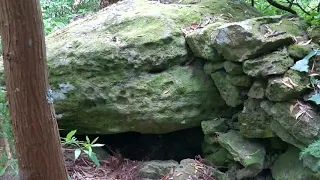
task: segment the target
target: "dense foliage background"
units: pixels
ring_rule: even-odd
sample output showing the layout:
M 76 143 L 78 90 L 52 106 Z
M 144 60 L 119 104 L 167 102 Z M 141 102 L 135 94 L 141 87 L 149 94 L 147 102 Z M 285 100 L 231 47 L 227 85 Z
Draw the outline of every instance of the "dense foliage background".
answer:
M 100 7 L 100 0 L 39 0 L 41 1 L 41 5 L 43 12 L 43 21 L 46 35 L 50 34 L 52 32 L 69 24 L 72 19 L 73 18 L 77 16 L 85 15 L 98 11 Z M 2 45 L 0 40 L 0 52 L 2 55 Z
M 100 9 L 99 5 L 101 0 L 41 0 L 41 4 L 43 11 L 43 18 L 45 30 L 45 34 L 49 34 L 54 31 L 67 25 L 74 17 L 79 16 L 86 15 L 95 12 Z M 287 11 L 275 6 L 274 4 L 283 6 L 294 11 L 298 15 L 303 18 L 308 22 L 314 27 L 320 26 L 320 0 L 242 0 L 255 7 L 265 15 L 289 14 L 291 13 Z M 0 54 L 2 54 L 2 46 L 0 41 Z
M 297 13 L 297 15 L 303 18 L 313 26 L 317 26 L 317 28 L 320 24 L 320 0 L 243 0 L 246 2 L 252 5 L 252 2 L 255 8 L 256 8 L 265 15 L 271 15 L 286 14 L 290 13 L 290 12 L 278 8 L 273 5 L 272 5 L 268 2 L 272 2 L 282 6 L 288 9 L 292 9 L 293 11 Z

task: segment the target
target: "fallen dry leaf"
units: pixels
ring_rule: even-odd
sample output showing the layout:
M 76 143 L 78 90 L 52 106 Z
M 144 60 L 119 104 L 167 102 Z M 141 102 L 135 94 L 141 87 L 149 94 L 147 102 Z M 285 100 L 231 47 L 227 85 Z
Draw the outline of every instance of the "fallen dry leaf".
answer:
M 302 45 L 303 46 L 307 45 L 311 43 L 312 39 L 311 39 L 307 41 L 302 41 L 298 43 L 298 45 Z

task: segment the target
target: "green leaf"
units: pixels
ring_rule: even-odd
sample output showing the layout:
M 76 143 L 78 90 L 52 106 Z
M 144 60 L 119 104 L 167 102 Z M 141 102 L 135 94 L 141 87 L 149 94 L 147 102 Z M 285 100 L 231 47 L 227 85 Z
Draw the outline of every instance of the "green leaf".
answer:
M 94 162 L 96 166 L 100 167 L 101 166 L 99 161 L 95 153 L 92 153 L 91 156 L 88 157 Z
M 67 140 L 71 140 L 71 139 L 75 134 L 77 130 L 74 130 L 68 133 L 66 138 Z
M 97 141 L 99 137 L 98 137 L 94 139 L 91 144 L 93 144 Z
M 313 86 L 314 86 L 318 84 L 318 79 L 317 79 L 314 77 L 310 77 L 310 81 Z
M 298 61 L 297 61 L 294 66 L 293 66 L 290 68 L 301 72 L 308 72 L 309 68 L 309 60 L 307 59 L 303 59 Z
M 312 97 L 307 100 L 309 100 L 314 102 L 318 105 L 320 105 L 320 93 L 313 95 Z
M 81 153 L 81 149 L 76 149 L 74 153 L 75 153 L 75 159 L 78 159 Z
M 318 53 L 319 50 L 314 50 L 312 51 L 306 56 L 301 60 L 298 61 L 290 68 L 301 72 L 308 72 L 309 70 L 309 62 L 310 58 L 311 58 L 316 55 L 318 55 L 319 51 Z
M 87 135 L 86 138 L 87 143 L 91 144 L 90 143 L 90 140 Z
M 5 175 L 6 171 L 6 167 L 2 168 L 0 170 L 0 177 Z

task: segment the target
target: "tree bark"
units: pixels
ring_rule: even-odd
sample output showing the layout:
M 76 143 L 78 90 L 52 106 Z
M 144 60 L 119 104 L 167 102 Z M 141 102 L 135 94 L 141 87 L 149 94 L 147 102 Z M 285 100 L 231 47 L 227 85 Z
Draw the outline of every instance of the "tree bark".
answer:
M 44 31 L 40 4 L 40 0 L 0 0 L 0 22 L 2 33 L 2 39 L 4 58 L 4 65 L 8 95 L 10 114 L 16 145 L 16 149 L 19 166 L 19 175 L 21 180 L 67 180 L 67 173 L 64 162 L 61 147 L 58 128 L 57 126 L 53 104 L 47 102 L 47 89 L 49 88 L 48 79 L 48 70 L 46 62 L 46 52 Z

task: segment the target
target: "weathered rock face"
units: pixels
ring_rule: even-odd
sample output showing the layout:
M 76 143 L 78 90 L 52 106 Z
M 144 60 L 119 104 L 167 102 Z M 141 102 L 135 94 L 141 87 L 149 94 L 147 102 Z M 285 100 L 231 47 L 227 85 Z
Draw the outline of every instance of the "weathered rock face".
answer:
M 211 0 L 195 1 L 161 0 L 164 4 L 158 2 L 142 0 L 123 0 L 90 17 L 74 22 L 62 30 L 47 37 L 48 60 L 50 71 L 50 78 L 59 125 L 62 130 L 78 129 L 79 133 L 94 134 L 109 134 L 132 131 L 147 133 L 160 134 L 197 126 L 201 126 L 204 136 L 202 148 L 204 158 L 214 164 L 229 167 L 225 174 L 215 169 L 211 171 L 217 179 L 237 180 L 272 176 L 276 180 L 301 180 L 319 178 L 320 121 L 319 104 L 320 82 L 320 59 L 314 59 L 307 56 L 312 49 L 319 47 L 317 30 L 309 33 L 316 40 L 312 42 L 295 42 L 307 29 L 304 22 L 296 18 L 287 19 L 281 16 L 263 17 L 250 7 L 237 0 Z M 187 159 L 179 163 L 172 161 L 163 162 L 155 161 L 145 163 L 140 175 L 146 179 L 159 179 L 172 168 L 176 168 L 172 173 L 175 180 L 184 180 L 190 177 L 199 177 L 199 171 L 195 171 L 195 160 Z M 299 66 L 309 66 L 308 71 L 300 72 L 292 67 L 300 59 L 307 60 Z M 268 169 L 273 172 L 268 175 L 264 174 Z M 313 103 L 309 98 L 314 96 Z
M 315 111 L 315 108 L 307 104 L 302 103 L 298 101 L 296 104 L 292 103 L 277 103 L 272 107 L 270 111 L 272 115 L 274 120 L 278 122 L 280 126 L 284 128 L 286 132 L 299 141 L 303 144 L 308 145 L 312 143 L 316 140 L 320 138 L 320 117 L 319 113 Z M 274 132 L 277 133 L 277 131 Z
M 245 103 L 244 106 L 244 110 L 243 112 L 239 114 L 238 118 L 240 127 L 240 131 L 243 136 L 250 138 L 265 138 L 274 137 L 275 135 L 273 131 L 271 130 L 270 125 L 272 118 L 267 114 L 263 108 L 261 108 L 262 101 L 260 100 L 253 99 L 249 98 Z
M 192 51 L 198 56 L 207 60 L 203 70 L 210 75 L 222 98 L 228 106 L 236 108 L 243 107 L 242 111 L 236 114 L 229 120 L 218 119 L 202 122 L 202 129 L 205 135 L 203 145 L 203 153 L 206 159 L 215 164 L 224 165 L 229 164 L 228 178 L 233 179 L 258 178 L 263 170 L 272 168 L 273 178 L 286 180 L 293 179 L 302 180 L 306 177 L 303 169 L 295 172 L 290 172 L 290 164 L 286 170 L 281 170 L 281 164 L 284 160 L 289 162 L 290 158 L 286 155 L 291 152 L 290 148 L 285 154 L 281 155 L 288 147 L 288 143 L 302 150 L 319 139 L 319 108 L 307 102 L 310 97 L 320 91 L 319 68 L 318 60 L 310 60 L 308 73 L 292 69 L 296 61 L 303 59 L 318 45 L 312 43 L 300 42 L 294 43 L 292 38 L 305 33 L 306 27 L 303 22 L 296 19 L 283 19 L 279 16 L 272 17 L 258 17 L 239 22 L 227 23 L 217 27 L 217 23 L 194 31 L 187 35 L 186 39 Z M 314 150 L 303 157 L 304 166 L 313 170 L 312 174 L 320 174 L 317 164 L 319 157 Z M 300 163 L 299 167 L 303 167 L 298 154 L 294 153 L 293 161 Z M 235 165 L 232 169 L 230 164 L 237 164 L 238 161 L 242 166 Z M 316 78 L 310 80 L 310 72 Z M 229 128 L 221 128 L 226 122 Z M 313 89 L 309 88 L 311 80 Z M 311 148 L 319 147 L 319 145 L 315 145 Z M 297 168 L 292 166 L 293 171 Z M 296 177 L 297 172 L 301 173 Z
M 290 147 L 284 154 L 280 155 L 280 156 L 272 168 L 272 174 L 274 179 L 277 180 L 289 179 L 296 180 L 301 180 L 306 179 L 315 180 L 318 178 L 313 178 L 312 175 L 312 171 L 309 169 L 303 166 L 302 162 L 298 160 L 299 153 L 299 149 L 292 147 Z
M 171 160 L 169 161 L 153 161 L 145 162 L 141 165 L 141 169 L 139 171 L 139 179 L 144 180 L 149 180 L 160 179 L 165 175 L 170 173 L 171 171 L 179 166 L 179 163 L 175 161 Z
M 305 24 L 300 24 L 300 27 L 295 26 L 288 20 L 284 20 L 279 24 L 281 17 L 279 16 L 272 17 L 260 17 L 239 22 L 225 24 L 216 28 L 212 28 L 204 29 L 207 31 L 196 32 L 196 34 L 209 34 L 211 35 L 209 40 L 211 49 L 210 51 L 211 53 L 216 51 L 218 55 L 222 55 L 224 59 L 231 61 L 242 62 L 248 59 L 257 57 L 261 55 L 275 50 L 284 45 L 290 45 L 293 41 L 289 34 L 296 36 L 304 32 L 305 28 Z M 198 42 L 197 44 L 206 44 L 202 38 L 192 38 L 197 36 L 193 34 L 186 38 L 188 43 L 196 44 L 194 41 Z M 274 34 L 270 34 L 270 28 L 280 33 L 284 34 L 279 36 L 274 36 Z M 203 55 L 201 57 L 205 58 L 207 56 Z M 196 52 L 197 50 L 192 50 Z
M 220 115 L 220 109 L 226 106 L 211 79 L 204 72 L 201 65 L 193 64 L 181 66 L 191 59 L 186 47 L 184 35 L 182 30 L 194 23 L 207 20 L 206 18 L 213 19 L 216 14 L 222 14 L 222 7 L 229 6 L 223 10 L 223 14 L 227 12 L 234 16 L 235 20 L 242 20 L 246 17 L 252 17 L 260 15 L 255 10 L 242 3 L 234 2 L 230 0 L 219 1 L 215 0 L 204 1 L 200 3 L 164 4 L 142 0 L 135 1 L 131 0 L 125 0 L 108 7 L 104 10 L 90 17 L 74 22 L 61 31 L 47 37 L 48 61 L 50 69 L 50 82 L 54 91 L 55 105 L 59 124 L 62 129 L 77 129 L 81 133 L 99 133 L 106 134 L 133 131 L 145 133 L 164 133 L 200 125 L 201 121 Z M 230 18 L 219 19 L 217 26 L 234 19 Z M 245 11 L 234 12 L 234 7 L 247 10 Z

